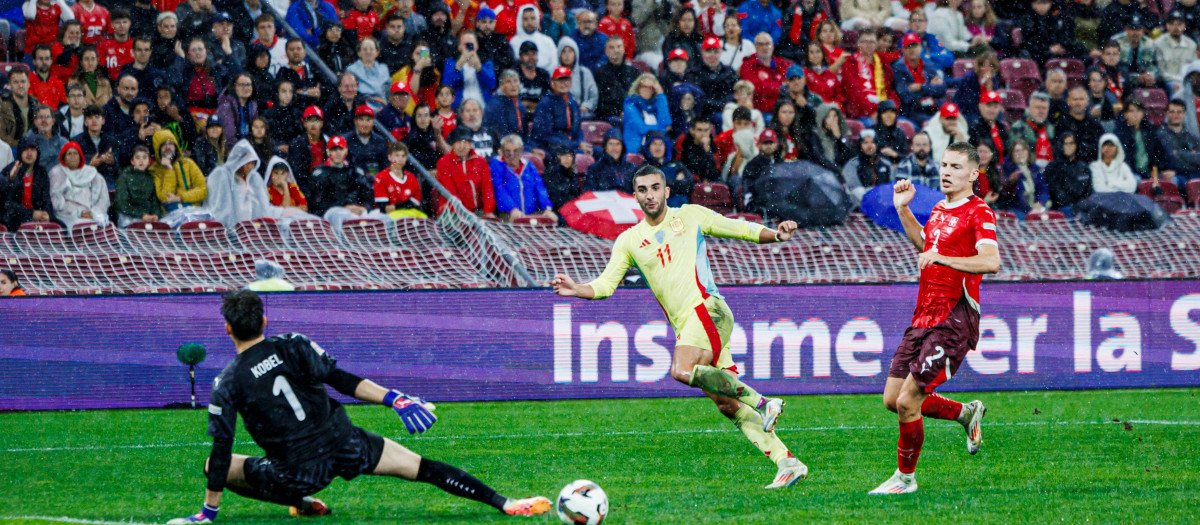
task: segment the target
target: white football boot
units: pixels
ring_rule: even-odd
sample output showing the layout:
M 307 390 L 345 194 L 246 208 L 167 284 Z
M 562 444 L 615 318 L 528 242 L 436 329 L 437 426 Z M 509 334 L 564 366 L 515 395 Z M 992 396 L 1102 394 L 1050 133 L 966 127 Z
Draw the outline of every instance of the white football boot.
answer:
M 873 490 L 868 493 L 871 495 L 886 495 L 912 493 L 917 491 L 918 486 L 915 480 L 915 473 L 905 474 L 901 472 L 897 469 L 893 476 Z
M 986 408 L 980 400 L 974 400 L 964 405 L 958 421 L 964 426 L 967 436 L 966 444 L 968 453 L 974 456 L 980 449 L 982 439 L 981 422 L 986 414 Z
M 769 433 L 774 431 L 777 421 L 786 403 L 782 399 L 776 398 L 766 398 L 767 401 L 761 409 L 760 413 L 763 420 L 763 431 Z
M 808 471 L 808 467 L 794 457 L 789 457 L 780 461 L 778 465 L 779 469 L 772 483 L 764 487 L 764 489 L 775 489 L 788 487 L 807 477 Z

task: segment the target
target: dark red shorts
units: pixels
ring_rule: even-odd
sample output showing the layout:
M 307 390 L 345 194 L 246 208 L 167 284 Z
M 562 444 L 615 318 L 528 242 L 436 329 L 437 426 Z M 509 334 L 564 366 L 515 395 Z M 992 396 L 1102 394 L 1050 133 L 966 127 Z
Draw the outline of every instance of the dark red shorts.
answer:
M 935 326 L 926 328 L 908 327 L 890 365 L 889 377 L 904 379 L 910 375 L 926 393 L 931 393 L 939 386 L 949 380 L 958 370 L 967 353 L 973 349 L 979 338 L 979 313 L 970 306 L 965 296 L 952 310 L 946 320 Z

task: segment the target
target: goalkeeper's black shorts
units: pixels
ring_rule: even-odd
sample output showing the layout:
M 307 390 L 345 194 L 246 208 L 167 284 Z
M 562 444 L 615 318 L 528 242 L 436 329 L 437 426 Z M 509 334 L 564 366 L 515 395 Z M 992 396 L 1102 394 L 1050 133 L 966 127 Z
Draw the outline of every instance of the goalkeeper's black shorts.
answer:
M 373 472 L 382 457 L 384 441 L 381 436 L 355 426 L 348 441 L 338 450 L 326 458 L 301 464 L 280 466 L 269 458 L 253 457 L 247 459 L 244 466 L 246 479 L 251 486 L 276 497 L 295 498 L 312 495 L 328 486 L 336 476 L 350 481 L 359 475 Z

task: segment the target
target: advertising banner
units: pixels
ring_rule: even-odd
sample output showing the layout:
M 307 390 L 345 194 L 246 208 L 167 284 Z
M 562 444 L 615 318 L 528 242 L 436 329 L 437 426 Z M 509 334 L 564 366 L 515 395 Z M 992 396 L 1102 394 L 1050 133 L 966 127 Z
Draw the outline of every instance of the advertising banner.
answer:
M 675 335 L 648 289 L 621 289 L 610 300 L 592 301 L 559 298 L 548 290 L 442 291 L 272 294 L 265 296 L 268 334 L 295 332 L 306 334 L 339 360 L 341 367 L 387 386 L 439 401 L 636 397 L 697 395 L 697 391 L 675 382 L 669 374 Z M 1104 282 L 984 283 L 982 294 L 981 340 L 944 390 L 1016 390 L 1192 386 L 1200 384 L 1200 281 L 1108 281 Z M 221 319 L 219 295 L 36 297 L 0 301 L 0 409 L 49 409 L 155 407 L 189 400 L 187 367 L 177 362 L 175 351 L 183 343 L 200 343 L 208 349 L 207 359 L 197 367 L 198 399 L 205 405 L 213 377 L 236 356 Z M 730 349 L 745 382 L 770 395 L 882 392 L 891 357 L 912 317 L 917 285 L 825 285 L 722 288 L 737 322 Z

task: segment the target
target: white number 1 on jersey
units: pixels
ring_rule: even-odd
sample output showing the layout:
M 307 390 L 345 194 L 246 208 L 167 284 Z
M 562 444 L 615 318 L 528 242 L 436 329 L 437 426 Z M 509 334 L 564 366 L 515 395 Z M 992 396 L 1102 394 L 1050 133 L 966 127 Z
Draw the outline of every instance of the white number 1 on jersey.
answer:
M 298 421 L 303 421 L 307 418 L 304 410 L 290 385 L 283 375 L 279 375 L 274 382 L 273 387 L 273 395 L 277 396 L 282 392 L 285 398 L 291 407 Z

